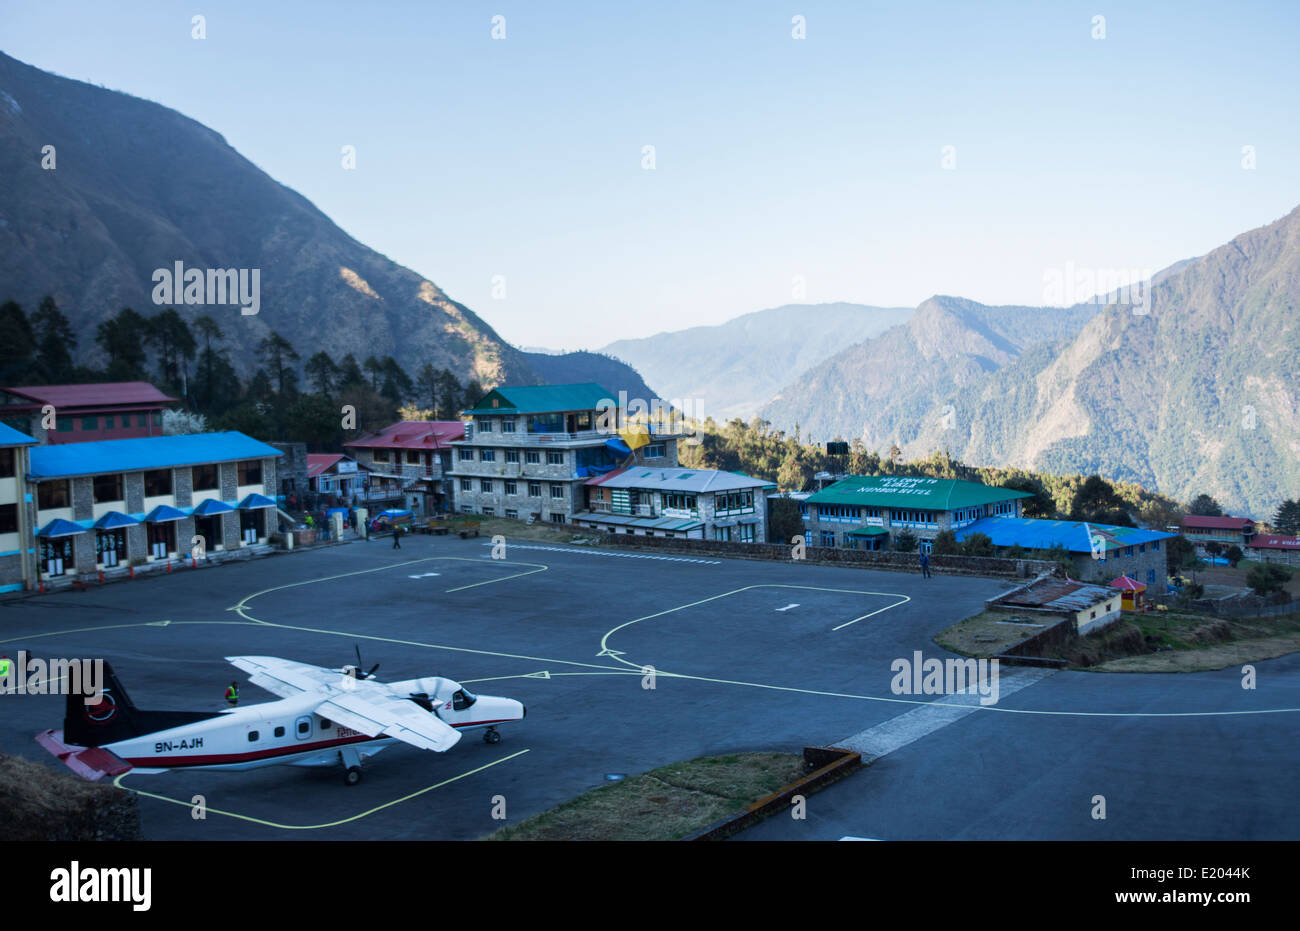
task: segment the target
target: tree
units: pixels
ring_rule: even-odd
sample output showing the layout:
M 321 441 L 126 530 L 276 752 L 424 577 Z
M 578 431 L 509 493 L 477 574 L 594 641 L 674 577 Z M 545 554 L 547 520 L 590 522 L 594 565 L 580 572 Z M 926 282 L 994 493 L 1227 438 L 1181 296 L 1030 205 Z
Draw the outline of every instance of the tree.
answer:
M 771 534 L 770 542 L 790 545 L 793 537 L 807 534 L 799 512 L 798 501 L 790 498 L 772 498 L 768 502 Z
M 209 429 L 205 418 L 202 414 L 181 410 L 164 410 L 163 415 L 163 435 L 173 435 L 207 433 Z
M 453 420 L 458 418 L 459 412 L 463 407 L 463 399 L 464 395 L 461 384 L 454 374 L 448 369 L 443 369 L 438 373 L 437 382 L 438 402 L 436 406 L 437 419 L 444 420 Z
M 412 392 L 414 387 L 410 378 L 397 362 L 390 356 L 385 356 L 381 363 L 383 378 L 381 393 L 393 403 L 395 407 L 400 407 L 404 401 Z
M 1300 503 L 1295 500 L 1287 499 L 1280 504 L 1271 522 L 1275 530 L 1280 534 L 1292 536 L 1300 535 Z
M 21 306 L 17 302 L 10 300 L 0 305 L 0 333 L 4 334 L 0 344 L 0 384 L 11 385 L 27 384 L 35 373 L 34 354 L 36 347 L 36 340 L 30 323 Z
M 365 385 L 365 377 L 353 354 L 349 353 L 339 362 L 339 374 L 338 383 L 341 388 L 354 385 Z
M 1291 577 L 1291 573 L 1279 565 L 1269 563 L 1265 563 L 1251 567 L 1247 574 L 1246 582 L 1257 594 L 1262 596 L 1282 590 Z
M 916 551 L 918 546 L 919 540 L 915 535 L 908 531 L 904 530 L 895 533 L 893 541 L 893 550 L 906 553 Z
M 1071 502 L 1070 520 L 1085 521 L 1126 526 L 1133 526 L 1132 519 L 1128 517 L 1124 502 L 1109 482 L 1095 474 L 1090 476 L 1080 485 Z
M 1179 535 L 1165 540 L 1166 558 L 1168 572 L 1172 573 L 1183 566 L 1189 559 L 1195 557 L 1195 547 L 1186 537 Z
M 147 320 L 146 339 L 157 351 L 159 376 L 164 384 L 179 388 L 185 386 L 188 380 L 188 362 L 194 360 L 197 344 L 189 327 L 174 308 L 168 308 Z
M 284 419 L 292 428 L 292 439 L 305 442 L 311 452 L 323 452 L 338 446 L 341 439 L 341 417 L 338 407 L 326 396 L 319 394 L 297 396 L 288 406 Z
M 370 355 L 361 366 L 370 377 L 370 387 L 374 390 L 378 392 L 380 388 L 380 380 L 383 376 L 384 372 L 383 364 L 374 356 Z
M 266 366 L 276 386 L 277 393 L 283 397 L 296 393 L 297 385 L 297 372 L 293 365 L 300 357 L 289 341 L 276 332 L 273 331 L 258 344 L 258 355 Z
M 1032 497 L 1022 500 L 1022 513 L 1027 518 L 1051 518 L 1055 516 L 1056 512 L 1055 502 L 1051 495 L 1045 491 L 1040 481 L 1027 477 L 1014 477 L 1002 483 L 1004 488 L 1029 493 Z
M 1187 513 L 1192 515 L 1218 517 L 1224 516 L 1221 507 L 1214 498 L 1206 494 L 1197 495 L 1188 507 Z
M 791 491 L 802 491 L 812 478 L 812 470 L 800 461 L 796 453 L 790 452 L 783 461 L 777 473 L 777 483 L 783 489 Z
M 1222 552 L 1224 548 L 1222 544 L 1216 541 L 1209 541 L 1204 544 L 1205 552 L 1212 557 L 1216 557 Z
M 59 310 L 52 296 L 47 295 L 41 301 L 31 320 L 37 354 L 36 364 L 40 377 L 47 383 L 57 384 L 72 380 L 74 371 L 72 352 L 77 344 L 76 333 L 67 317 Z
M 1227 549 L 1224 555 L 1231 567 L 1236 568 L 1239 562 L 1245 558 L 1245 554 L 1241 547 L 1234 544 Z
M 340 385 L 341 369 L 334 362 L 326 351 L 317 351 L 306 363 L 304 369 L 317 393 L 326 397 L 331 397 Z
M 144 380 L 146 376 L 144 368 L 146 360 L 145 344 L 149 337 L 149 322 L 131 308 L 125 308 L 116 315 L 97 325 L 95 341 L 108 357 L 109 361 L 104 373 L 110 381 Z
M 962 549 L 961 545 L 957 540 L 955 532 L 950 530 L 942 530 L 934 537 L 932 551 L 936 555 L 955 555 L 960 553 Z
M 967 556 L 992 557 L 995 553 L 992 539 L 988 535 L 977 532 L 968 535 L 962 543 L 962 553 Z
M 439 394 L 439 380 L 438 371 L 427 361 L 417 374 L 415 381 L 415 390 L 418 395 L 418 404 L 426 406 L 430 410 L 432 418 L 437 419 L 437 414 Z

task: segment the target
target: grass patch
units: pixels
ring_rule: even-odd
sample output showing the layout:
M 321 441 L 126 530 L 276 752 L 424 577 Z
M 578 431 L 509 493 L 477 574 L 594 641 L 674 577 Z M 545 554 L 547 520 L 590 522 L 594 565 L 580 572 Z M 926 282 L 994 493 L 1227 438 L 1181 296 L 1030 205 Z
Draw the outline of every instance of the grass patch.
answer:
M 141 835 L 136 799 L 128 792 L 110 784 L 85 781 L 69 773 L 61 772 L 22 758 L 0 754 L 0 840 L 78 841 L 95 840 L 139 840 Z
M 1096 667 L 1101 672 L 1184 672 L 1216 670 L 1300 651 L 1300 614 L 1253 618 L 1217 618 L 1205 615 L 1168 612 L 1164 614 L 1142 615 L 1133 619 L 1133 625 L 1141 631 L 1144 638 L 1160 638 L 1151 647 L 1167 646 L 1167 649 L 1121 658 L 1112 658 Z
M 985 611 L 957 623 L 937 635 L 934 639 L 939 646 L 963 655 L 977 658 L 990 657 L 1004 652 L 1007 648 L 1055 623 L 1060 619 L 1055 616 L 1018 615 L 994 611 Z M 1012 621 L 1022 621 L 1026 623 L 1016 623 Z
M 673 764 L 593 789 L 568 802 L 487 836 L 488 840 L 614 840 L 641 841 L 676 840 L 732 814 L 806 775 L 801 754 L 777 753 L 740 753 Z

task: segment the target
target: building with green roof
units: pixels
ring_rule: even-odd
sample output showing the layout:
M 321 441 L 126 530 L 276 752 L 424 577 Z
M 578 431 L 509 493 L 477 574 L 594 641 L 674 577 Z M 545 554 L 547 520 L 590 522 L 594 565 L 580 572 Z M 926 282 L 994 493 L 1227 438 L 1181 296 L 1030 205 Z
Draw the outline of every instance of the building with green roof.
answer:
M 942 530 L 958 531 L 983 518 L 994 516 L 1021 517 L 1022 500 L 1032 496 L 1025 492 L 956 479 L 896 476 L 849 476 L 810 496 L 800 503 L 809 545 L 875 550 L 887 548 L 893 539 L 904 531 L 918 538 L 921 548 L 928 550 L 930 542 Z

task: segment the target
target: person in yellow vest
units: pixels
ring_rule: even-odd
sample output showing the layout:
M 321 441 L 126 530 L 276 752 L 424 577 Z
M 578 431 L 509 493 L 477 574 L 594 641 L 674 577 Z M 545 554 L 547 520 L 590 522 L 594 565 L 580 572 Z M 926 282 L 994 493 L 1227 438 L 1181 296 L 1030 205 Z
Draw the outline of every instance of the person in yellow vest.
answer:
M 7 655 L 8 654 L 0 656 L 0 677 L 4 677 L 9 675 L 12 669 L 12 662 Z
M 225 698 L 228 704 L 232 707 L 237 705 L 239 696 L 237 683 L 233 680 L 225 693 Z

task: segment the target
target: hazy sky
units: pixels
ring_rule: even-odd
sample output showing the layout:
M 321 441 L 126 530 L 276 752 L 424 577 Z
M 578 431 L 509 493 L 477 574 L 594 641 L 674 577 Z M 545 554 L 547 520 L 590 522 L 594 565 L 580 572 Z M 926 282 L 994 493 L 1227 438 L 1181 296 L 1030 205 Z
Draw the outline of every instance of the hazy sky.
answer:
M 272 177 L 305 195 L 353 237 L 431 279 L 517 344 L 584 349 L 801 300 L 913 306 L 936 292 L 994 303 L 1044 303 L 1045 274 L 1066 268 L 1158 269 L 1285 215 L 1300 202 L 1300 3 L 1074 2 L 972 3 L 687 2 L 623 3 L 173 2 L 0 2 L 0 49 L 39 68 L 157 101 L 208 125 Z M 340 166 L 344 145 L 356 146 L 356 170 Z M 192 39 L 193 15 L 206 17 L 206 39 Z M 505 18 L 505 39 L 491 38 L 495 15 Z M 795 16 L 804 17 L 806 39 L 792 38 Z M 1254 146 L 1255 168 L 1243 168 L 1244 146 Z M 493 297 L 494 276 L 504 276 L 505 299 Z M 644 147 L 653 145 L 654 170 L 644 169 Z

